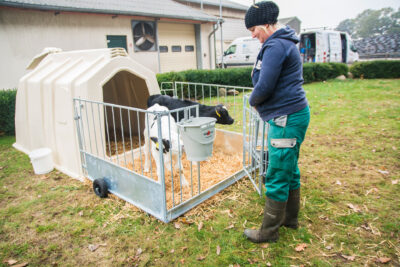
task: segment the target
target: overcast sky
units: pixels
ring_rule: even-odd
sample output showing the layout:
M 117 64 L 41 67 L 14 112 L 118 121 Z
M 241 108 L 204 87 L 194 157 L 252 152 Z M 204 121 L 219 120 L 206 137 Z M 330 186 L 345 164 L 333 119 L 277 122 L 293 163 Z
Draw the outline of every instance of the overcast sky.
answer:
M 349 18 L 354 18 L 363 11 L 367 9 L 373 9 L 377 10 L 386 7 L 391 7 L 397 10 L 400 6 L 400 0 L 329 0 L 331 1 L 323 0 L 275 0 L 280 9 L 280 13 L 279 18 L 282 18 L 296 16 L 302 21 L 301 28 L 322 27 L 335 27 L 342 21 Z M 253 0 L 230 0 L 247 6 L 253 4 Z

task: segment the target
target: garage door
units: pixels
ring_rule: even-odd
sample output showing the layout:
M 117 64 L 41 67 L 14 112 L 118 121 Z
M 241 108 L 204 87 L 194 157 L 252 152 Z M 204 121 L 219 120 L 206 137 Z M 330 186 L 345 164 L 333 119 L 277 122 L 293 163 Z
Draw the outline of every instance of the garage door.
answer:
M 178 71 L 197 68 L 196 60 L 195 33 L 195 29 L 194 24 L 165 23 L 159 23 L 158 26 L 159 42 L 160 54 L 161 72 Z

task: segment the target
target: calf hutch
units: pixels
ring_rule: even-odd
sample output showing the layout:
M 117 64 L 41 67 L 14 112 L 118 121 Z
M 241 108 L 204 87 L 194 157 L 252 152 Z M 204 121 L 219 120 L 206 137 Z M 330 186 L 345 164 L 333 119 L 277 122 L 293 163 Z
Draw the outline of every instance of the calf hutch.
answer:
M 204 84 L 182 83 L 169 83 L 169 90 L 160 89 L 154 73 L 131 59 L 122 48 L 62 52 L 58 49 L 48 49 L 33 59 L 28 68 L 33 70 L 20 79 L 16 103 L 16 142 L 13 146 L 27 154 L 39 148 L 51 148 L 54 165 L 59 171 L 79 180 L 87 178 L 92 181 L 95 193 L 102 198 L 110 192 L 140 208 L 164 222 L 169 222 L 247 175 L 258 192 L 262 192 L 261 176 L 266 169 L 266 127 L 255 111 L 249 107 L 246 95 L 252 88 Z M 200 119 L 199 104 L 172 110 L 146 107 L 149 95 L 168 93 L 180 99 L 187 98 L 206 105 L 224 104 L 235 117 L 235 126 L 243 126 L 243 135 L 230 131 L 230 126 L 214 130 L 215 119 L 208 120 Z M 214 141 L 211 148 L 204 149 L 208 157 L 197 157 L 203 161 L 189 161 L 197 158 L 188 154 L 193 144 L 184 143 L 189 139 L 198 141 L 202 151 L 200 138 L 206 138 L 208 146 Z M 228 97 L 229 88 L 237 92 Z M 185 133 L 185 128 L 198 127 Z M 183 113 L 185 118 L 179 118 Z

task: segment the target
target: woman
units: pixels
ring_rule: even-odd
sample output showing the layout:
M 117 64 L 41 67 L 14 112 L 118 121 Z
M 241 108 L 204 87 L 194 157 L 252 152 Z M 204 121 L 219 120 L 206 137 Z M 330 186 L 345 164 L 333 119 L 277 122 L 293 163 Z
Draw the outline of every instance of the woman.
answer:
M 277 23 L 279 8 L 273 1 L 255 3 L 248 10 L 245 17 L 246 28 L 251 31 L 253 38 L 258 38 L 263 45 L 258 55 L 252 74 L 254 89 L 249 99 L 250 105 L 256 108 L 261 118 L 269 124 L 268 139 L 269 163 L 266 176 L 266 200 L 262 225 L 259 230 L 246 229 L 244 233 L 251 242 L 275 242 L 279 239 L 278 230 L 281 225 L 295 229 L 298 229 L 298 215 L 300 204 L 300 172 L 297 164 L 299 155 L 300 146 L 304 139 L 310 118 L 308 103 L 303 89 L 302 64 L 299 52 L 295 44 L 300 41 L 291 28 L 282 26 Z

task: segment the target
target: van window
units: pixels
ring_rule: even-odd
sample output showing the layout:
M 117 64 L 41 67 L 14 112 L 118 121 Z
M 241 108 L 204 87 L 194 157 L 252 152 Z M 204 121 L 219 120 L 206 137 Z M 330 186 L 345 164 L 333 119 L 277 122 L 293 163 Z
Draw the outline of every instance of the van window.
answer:
M 225 51 L 225 55 L 227 55 L 234 54 L 236 51 L 236 47 L 238 46 L 234 45 L 232 45 Z

